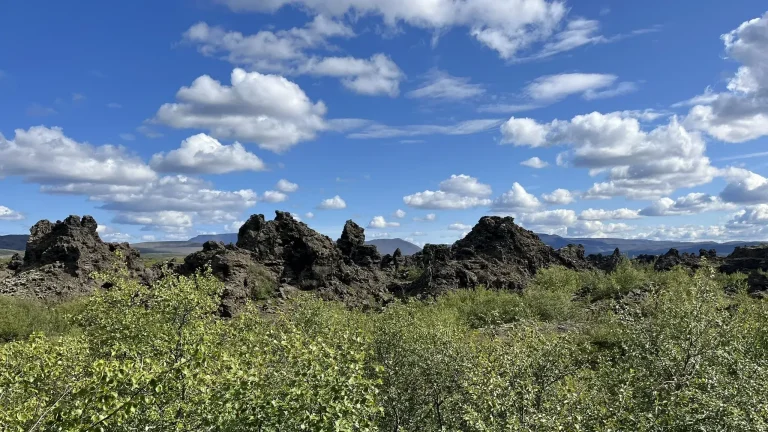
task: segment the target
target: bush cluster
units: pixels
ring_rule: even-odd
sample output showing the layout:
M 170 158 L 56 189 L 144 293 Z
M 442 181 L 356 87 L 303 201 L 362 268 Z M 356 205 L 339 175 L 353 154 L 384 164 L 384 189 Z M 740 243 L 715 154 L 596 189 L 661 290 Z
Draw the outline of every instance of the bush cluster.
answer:
M 66 312 L 15 305 L 17 316 L 28 309 L 29 319 L 10 332 L 0 347 L 0 429 L 14 431 L 136 430 L 219 431 L 631 431 L 768 431 L 768 305 L 739 291 L 743 277 L 722 277 L 706 267 L 693 274 L 681 270 L 661 274 L 626 264 L 613 274 L 579 273 L 557 267 L 541 271 L 523 293 L 478 290 L 453 292 L 429 302 L 411 301 L 389 305 L 383 312 L 362 312 L 302 295 L 276 315 L 263 315 L 253 306 L 229 321 L 215 316 L 221 284 L 206 272 L 190 277 L 168 276 L 148 289 L 120 274 L 101 275 L 113 285 Z M 50 320 L 45 311 L 67 321 Z

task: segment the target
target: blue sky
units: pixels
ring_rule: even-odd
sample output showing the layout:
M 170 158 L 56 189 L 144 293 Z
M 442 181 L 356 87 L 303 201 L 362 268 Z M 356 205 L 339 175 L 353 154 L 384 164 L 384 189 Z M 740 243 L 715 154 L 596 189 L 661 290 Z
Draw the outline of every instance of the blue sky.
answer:
M 153 2 L 5 2 L 0 8 L 2 17 L 0 56 L 0 234 L 23 233 L 38 219 L 62 219 L 70 214 L 94 214 L 105 239 L 138 241 L 188 238 L 201 233 L 234 231 L 249 214 L 286 210 L 334 239 L 350 217 L 366 227 L 368 236 L 411 238 L 415 243 L 455 241 L 485 214 L 508 214 L 532 230 L 571 236 L 733 240 L 768 238 L 768 16 L 764 2 L 620 1 L 474 0 L 201 0 Z

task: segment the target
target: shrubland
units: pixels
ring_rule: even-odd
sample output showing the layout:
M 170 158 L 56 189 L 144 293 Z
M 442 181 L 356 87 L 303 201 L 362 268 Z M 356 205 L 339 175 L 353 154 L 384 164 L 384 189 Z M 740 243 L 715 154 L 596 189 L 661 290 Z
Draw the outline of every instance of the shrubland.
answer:
M 5 315 L 0 322 L 0 424 L 5 431 L 43 430 L 312 431 L 759 431 L 768 429 L 768 304 L 744 294 L 744 276 L 723 276 L 706 267 L 693 273 L 679 268 L 662 274 L 624 261 L 614 273 L 577 272 L 555 267 L 541 270 L 522 293 L 481 289 L 456 291 L 429 301 L 400 300 L 376 312 L 364 312 L 303 295 L 291 300 L 278 313 L 266 314 L 254 303 L 233 319 L 217 318 L 217 296 L 224 287 L 207 272 L 187 278 L 169 275 L 151 287 L 142 286 L 119 271 L 98 276 L 112 286 L 76 303 L 48 306 L 29 301 L 1 299 Z

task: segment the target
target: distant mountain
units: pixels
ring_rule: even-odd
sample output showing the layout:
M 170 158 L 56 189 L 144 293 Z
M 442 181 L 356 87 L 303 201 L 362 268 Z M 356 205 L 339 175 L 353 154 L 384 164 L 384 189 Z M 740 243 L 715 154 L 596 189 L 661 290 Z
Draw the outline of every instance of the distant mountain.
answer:
M 556 235 L 538 234 L 543 242 L 554 248 L 560 248 L 570 244 L 583 244 L 586 254 L 611 253 L 617 246 L 622 253 L 629 255 L 630 257 L 645 254 L 658 255 L 666 253 L 671 248 L 676 248 L 679 252 L 698 253 L 700 249 L 715 249 L 719 255 L 729 255 L 736 246 L 747 246 L 758 245 L 767 242 L 751 242 L 737 241 L 718 243 L 709 241 L 703 242 L 659 241 L 654 240 L 605 238 L 566 238 Z
M 366 241 L 366 244 L 375 245 L 382 255 L 394 253 L 395 249 L 400 248 L 402 253 L 405 255 L 411 255 L 421 250 L 421 248 L 409 242 L 398 238 L 399 239 L 378 239 Z M 237 243 L 237 233 L 222 233 L 224 234 L 206 235 L 199 235 L 190 239 L 187 243 L 198 244 L 202 244 L 209 240 L 217 241 L 221 241 L 225 243 Z
M 233 243 L 237 243 L 237 233 L 222 233 L 224 234 L 204 235 L 199 235 L 188 240 L 192 243 L 202 244 L 208 241 L 220 241 L 226 244 Z
M 18 251 L 25 250 L 27 240 L 30 235 L 2 235 L 0 238 L 0 249 L 14 250 Z
M 420 247 L 402 239 L 397 238 L 395 239 L 378 239 L 366 241 L 366 244 L 375 245 L 377 249 L 382 255 L 389 254 L 393 254 L 396 249 L 400 248 L 402 255 L 412 255 L 422 250 Z

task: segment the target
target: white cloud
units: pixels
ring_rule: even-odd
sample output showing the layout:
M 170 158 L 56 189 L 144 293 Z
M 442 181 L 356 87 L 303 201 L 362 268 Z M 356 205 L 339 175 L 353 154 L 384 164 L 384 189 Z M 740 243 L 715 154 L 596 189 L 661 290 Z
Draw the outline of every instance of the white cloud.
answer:
M 114 109 L 118 109 L 122 108 L 122 105 L 118 103 L 112 102 L 105 105 L 109 108 Z
M 157 239 L 155 235 L 142 235 L 141 238 L 142 242 L 155 242 Z
M 520 119 L 512 118 L 502 126 L 503 142 L 534 147 L 542 146 L 569 145 L 571 149 L 558 157 L 560 163 L 589 169 L 593 176 L 604 171 L 607 175 L 607 181 L 595 184 L 584 194 L 584 198 L 607 198 L 622 196 L 634 199 L 651 199 L 670 194 L 676 189 L 696 186 L 710 182 L 718 173 L 705 155 L 706 143 L 697 133 L 688 131 L 673 117 L 667 125 L 658 126 L 647 132 L 642 129 L 639 120 L 625 112 L 617 112 L 605 114 L 594 112 L 589 114 L 576 116 L 569 121 L 555 120 L 549 123 L 540 124 L 531 119 Z
M 79 143 L 65 136 L 61 128 L 49 128 L 42 126 L 35 126 L 28 130 L 16 129 L 14 140 L 7 140 L 0 134 L 0 176 L 20 176 L 26 181 L 46 184 L 77 183 L 91 183 L 125 185 L 136 185 L 155 180 L 156 176 L 153 170 L 137 157 L 130 155 L 123 147 L 108 145 L 95 147 L 87 143 Z
M 571 192 L 565 189 L 560 188 L 555 190 L 551 193 L 547 194 L 542 194 L 543 201 L 549 204 L 566 205 L 571 203 L 575 201 L 575 198 Z
M 561 31 L 567 12 L 566 6 L 560 2 L 541 0 L 470 0 L 459 2 L 448 0 L 417 0 L 405 2 L 381 0 L 275 0 L 267 2 L 255 0 L 221 0 L 236 11 L 274 12 L 286 5 L 300 5 L 303 10 L 323 15 L 340 17 L 348 14 L 353 16 L 380 15 L 387 27 L 394 28 L 401 22 L 425 29 L 438 31 L 456 27 L 468 28 L 470 35 L 505 59 L 513 59 L 525 53 L 534 52 L 531 56 L 537 58 L 546 57 L 590 43 L 607 42 L 606 38 L 596 35 L 598 28 L 597 22 L 578 18 L 566 23 Z
M 427 234 L 423 232 L 417 231 L 412 233 L 411 232 L 411 236 L 416 237 L 422 236 L 426 236 Z M 413 243 L 412 239 L 410 240 L 409 240 L 406 238 L 405 240 Z
M 190 87 L 183 87 L 175 94 L 178 102 L 162 104 L 156 115 L 154 121 L 179 129 L 207 129 L 212 136 L 222 139 L 230 138 L 256 143 L 262 148 L 276 152 L 283 152 L 300 142 L 313 139 L 317 132 L 326 128 L 323 118 L 327 107 L 321 102 L 313 103 L 298 85 L 281 76 L 266 75 L 237 68 L 231 73 L 231 86 L 226 86 L 206 75 L 197 78 Z
M 392 234 L 385 232 L 372 232 L 370 233 L 366 233 L 367 238 L 390 238 Z
M 768 135 L 768 52 L 765 47 L 768 36 L 768 11 L 763 16 L 744 22 L 736 29 L 721 36 L 725 46 L 725 55 L 741 64 L 734 76 L 729 81 L 727 86 L 728 92 L 714 93 L 709 90 L 703 94 L 681 104 L 700 103 L 692 107 L 684 123 L 689 127 L 700 129 L 720 140 L 728 142 L 742 142 Z
M 703 241 L 707 240 L 720 241 L 738 238 L 733 232 L 728 232 L 724 226 L 712 226 L 692 225 L 672 226 L 661 225 L 653 227 L 648 227 L 631 237 L 644 239 L 668 241 L 672 240 L 685 241 Z
M 271 203 L 278 203 L 286 201 L 288 197 L 285 193 L 269 190 L 270 191 L 265 191 L 262 197 L 263 201 Z
M 583 93 L 583 97 L 588 100 L 601 99 L 614 97 L 630 93 L 637 91 L 637 85 L 632 82 L 620 82 L 614 87 L 600 90 L 590 89 Z
M 645 216 L 662 216 L 698 214 L 703 212 L 725 210 L 733 207 L 722 201 L 719 197 L 710 195 L 705 193 L 690 193 L 675 200 L 668 197 L 661 198 L 654 202 L 649 206 L 639 211 L 639 214 Z
M 768 226 L 768 204 L 759 204 L 754 206 L 750 206 L 732 215 L 732 217 L 725 226 L 731 229 L 743 229 L 752 226 L 759 226 L 763 227 Z
M 406 216 L 406 212 L 400 209 L 399 209 L 394 212 L 393 216 L 397 218 L 403 218 Z
M 637 228 L 623 223 L 607 223 L 597 220 L 582 220 L 577 222 L 575 226 L 567 228 L 567 234 L 576 237 L 598 238 L 602 238 L 614 236 L 617 234 L 626 233 L 633 231 Z
M 441 182 L 438 191 L 434 191 L 428 190 L 410 195 L 404 196 L 403 200 L 406 205 L 416 208 L 429 209 L 465 209 L 488 205 L 492 202 L 487 198 L 492 192 L 490 186 L 479 182 L 476 178 L 461 174 L 459 175 L 453 175 L 448 179 Z
M 80 93 L 72 93 L 71 97 L 73 102 L 81 101 L 87 98 L 84 95 Z
M 755 204 L 768 203 L 768 179 L 760 175 L 742 168 L 730 168 L 724 170 L 723 174 L 728 184 L 720 194 L 720 198 L 726 202 L 740 204 Z
M 425 209 L 433 209 L 452 210 L 467 209 L 476 207 L 489 205 L 492 201 L 487 198 L 482 198 L 470 196 L 463 196 L 452 193 L 448 193 L 441 191 L 434 191 L 426 190 L 426 191 L 404 196 L 403 200 L 405 204 L 411 207 Z
M 451 230 L 462 231 L 466 231 L 472 229 L 472 226 L 461 223 L 453 223 L 448 226 L 448 229 Z
M 502 139 L 502 144 L 511 143 L 515 145 L 525 145 L 533 147 L 539 147 L 547 144 L 547 136 L 548 130 L 545 125 L 540 124 L 530 118 L 515 118 L 513 117 L 501 125 Z
M 546 162 L 537 157 L 533 157 L 531 158 L 521 162 L 520 165 L 526 166 L 537 169 L 545 168 L 546 167 L 550 164 Z
M 291 217 L 298 222 L 302 222 L 302 220 L 300 216 L 298 214 L 294 213 L 290 213 Z
M 236 142 L 231 145 L 223 145 L 216 139 L 202 133 L 190 137 L 182 141 L 180 148 L 171 151 L 167 153 L 158 153 L 153 156 L 149 165 L 158 172 L 170 172 L 190 174 L 223 174 L 238 171 L 262 171 L 266 169 L 264 162 L 257 156 L 247 151 L 240 143 Z
M 381 138 L 408 137 L 430 135 L 467 135 L 487 131 L 497 127 L 502 123 L 502 120 L 496 119 L 478 119 L 474 120 L 469 120 L 450 125 L 420 125 L 390 126 L 379 124 L 372 124 L 359 131 L 347 135 L 348 138 L 358 139 Z
M 24 215 L 5 206 L 0 206 L 0 220 L 9 221 L 21 220 L 25 218 Z
M 414 217 L 413 220 L 419 222 L 431 222 L 436 220 L 436 214 L 432 213 L 430 213 L 422 217 Z
M 127 141 L 134 141 L 136 137 L 135 136 L 135 135 L 128 133 L 121 133 L 119 136 L 122 140 Z
M 492 191 L 490 186 L 479 182 L 477 178 L 462 174 L 458 175 L 453 175 L 448 179 L 441 182 L 439 186 L 439 189 L 444 192 L 473 197 L 483 197 L 491 195 Z
M 332 198 L 326 199 L 319 204 L 318 209 L 323 210 L 337 210 L 346 208 L 346 203 L 338 194 Z
M 494 104 L 490 104 L 482 105 L 476 109 L 480 112 L 494 113 L 509 114 L 519 112 L 528 111 L 542 107 L 542 105 L 536 104 L 514 104 L 496 103 Z
M 255 34 L 249 35 L 227 30 L 200 22 L 189 28 L 183 35 L 183 40 L 197 45 L 198 50 L 204 55 L 211 56 L 223 53 L 227 55 L 227 60 L 234 64 L 246 64 L 255 69 L 284 73 L 289 72 L 306 59 L 306 50 L 326 46 L 329 38 L 349 38 L 355 35 L 353 29 L 342 23 L 319 15 L 304 27 L 274 32 L 266 30 L 262 30 Z
M 276 183 L 276 188 L 280 191 L 286 193 L 292 193 L 298 190 L 299 186 L 295 183 L 293 183 L 285 179 L 281 179 Z
M 397 222 L 387 222 L 383 216 L 375 216 L 368 225 L 368 228 L 382 229 L 390 227 L 398 227 L 401 225 Z
M 438 70 L 432 70 L 427 76 L 427 80 L 418 88 L 407 93 L 406 96 L 410 98 L 422 98 L 448 100 L 459 100 L 472 98 L 483 94 L 485 90 L 482 85 L 470 83 L 471 79 L 467 77 L 455 77 Z
M 314 213 L 310 212 L 306 212 L 308 213 L 305 213 L 304 217 L 308 219 L 311 219 L 315 217 Z
M 320 59 L 311 59 L 301 67 L 301 72 L 312 75 L 323 76 L 330 76 L 340 78 L 343 85 L 347 88 L 359 94 L 368 95 L 388 95 L 393 97 L 399 95 L 399 84 L 404 75 L 395 63 L 386 55 L 380 53 L 374 55 L 369 59 L 362 59 L 351 57 L 328 57 Z
M 231 223 L 224 226 L 224 230 L 227 232 L 239 232 L 240 227 L 245 224 L 245 221 L 241 220 L 236 220 Z
M 535 80 L 525 88 L 525 93 L 534 100 L 544 100 L 551 101 L 561 99 L 573 94 L 585 94 L 585 98 L 588 91 L 593 91 L 610 87 L 617 79 L 616 75 L 591 73 L 565 73 L 540 77 Z
M 349 57 L 321 57 L 310 55 L 305 51 L 318 48 L 333 49 L 328 43 L 329 38 L 347 38 L 355 36 L 354 31 L 344 23 L 327 18 L 322 15 L 318 15 L 303 28 L 294 28 L 275 32 L 264 30 L 252 35 L 244 35 L 239 32 L 227 31 L 220 27 L 212 27 L 202 22 L 194 25 L 183 34 L 184 40 L 196 44 L 199 51 L 205 55 L 225 54 L 228 61 L 236 65 L 247 65 L 253 70 L 291 75 L 306 74 L 339 78 L 344 86 L 358 94 L 396 96 L 399 92 L 399 84 L 403 77 L 403 73 L 391 59 L 383 54 L 376 54 L 368 59 Z
M 526 225 L 537 226 L 571 226 L 577 222 L 577 218 L 575 213 L 573 210 L 558 209 L 552 210 L 542 211 L 524 214 L 519 219 L 519 221 Z
M 180 228 L 191 228 L 193 225 L 193 216 L 188 213 L 177 211 L 158 211 L 156 212 L 145 212 L 141 213 L 131 212 L 122 212 L 116 215 L 113 219 L 113 223 L 133 225 L 143 225 L 145 230 L 176 231 Z
M 161 212 L 178 212 L 187 214 L 199 223 L 230 221 L 236 220 L 238 214 L 257 203 L 257 194 L 249 189 L 233 191 L 214 190 L 211 184 L 201 179 L 179 175 L 164 177 L 144 184 L 131 186 L 90 183 L 76 183 L 45 185 L 41 188 L 42 192 L 57 194 L 86 195 L 91 201 L 102 202 L 102 209 L 115 211 L 119 217 L 141 213 L 151 214 Z
M 595 209 L 589 208 L 581 212 L 578 219 L 589 221 L 613 220 L 632 219 L 636 219 L 640 217 L 639 211 L 626 208 L 614 209 L 615 210 Z
M 542 206 L 541 202 L 533 195 L 527 192 L 519 183 L 515 182 L 510 190 L 503 194 L 492 203 L 492 209 L 497 212 L 512 212 L 527 213 L 536 211 Z

